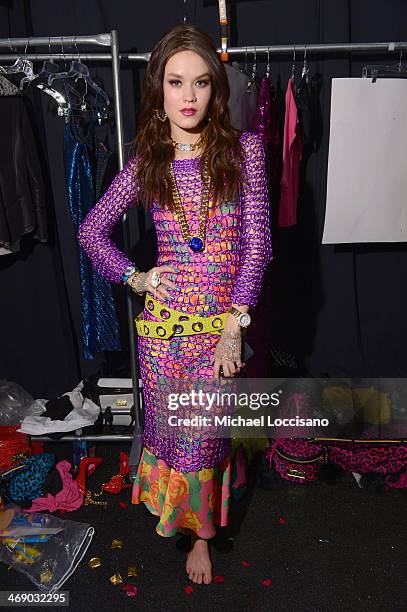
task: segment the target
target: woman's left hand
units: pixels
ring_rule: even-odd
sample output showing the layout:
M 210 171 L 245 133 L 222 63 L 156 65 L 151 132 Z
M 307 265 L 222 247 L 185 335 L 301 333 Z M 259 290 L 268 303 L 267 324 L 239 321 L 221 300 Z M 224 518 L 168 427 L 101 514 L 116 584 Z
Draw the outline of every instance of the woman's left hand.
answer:
M 235 338 L 241 348 L 241 328 L 236 321 L 235 316 L 231 315 L 226 319 L 224 330 L 221 335 L 214 353 L 210 361 L 213 366 L 213 378 L 219 379 L 220 375 L 220 368 L 222 368 L 224 377 L 233 377 L 235 373 L 240 371 L 240 369 L 246 365 L 241 360 L 241 353 L 240 349 L 236 352 L 233 359 L 229 359 L 217 355 L 217 353 L 224 353 L 224 350 L 217 350 L 218 348 L 222 349 L 227 348 L 228 342 L 230 342 L 230 338 Z
M 222 368 L 223 374 L 226 377 L 234 377 L 235 373 L 241 371 L 239 370 L 246 365 L 240 361 L 223 360 L 212 357 L 211 360 L 211 365 L 213 362 L 213 378 L 218 379 L 220 378 L 220 368 Z

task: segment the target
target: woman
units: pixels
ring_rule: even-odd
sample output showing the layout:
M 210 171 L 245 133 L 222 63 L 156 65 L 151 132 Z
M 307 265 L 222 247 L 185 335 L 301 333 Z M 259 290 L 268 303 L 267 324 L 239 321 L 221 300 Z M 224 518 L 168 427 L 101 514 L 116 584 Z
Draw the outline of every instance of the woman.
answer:
M 250 323 L 249 309 L 256 305 L 265 269 L 271 258 L 271 245 L 264 154 L 260 138 L 248 132 L 240 133 L 231 126 L 228 109 L 229 87 L 225 70 L 210 37 L 196 26 L 183 23 L 166 33 L 153 50 L 146 70 L 138 133 L 134 141 L 134 155 L 85 219 L 78 234 L 79 242 L 100 274 L 113 283 L 125 282 L 139 295 L 147 294 L 141 320 L 136 320 L 144 405 L 143 451 L 133 489 L 132 502 L 137 505 L 142 500 L 151 512 L 160 517 L 155 531 L 165 537 L 187 532 L 191 534 L 191 548 L 187 560 L 187 574 L 193 582 L 209 584 L 213 578 L 207 541 L 215 535 L 215 525 L 227 526 L 231 479 L 231 439 L 193 439 L 180 435 L 171 439 L 158 433 L 156 418 L 164 411 L 156 393 L 161 379 L 168 377 L 175 379 L 194 377 L 218 380 L 222 370 L 225 377 L 237 376 L 244 365 L 241 359 L 242 330 Z M 158 258 L 156 267 L 141 272 L 109 239 L 112 230 L 124 213 L 137 202 L 150 208 L 158 237 Z

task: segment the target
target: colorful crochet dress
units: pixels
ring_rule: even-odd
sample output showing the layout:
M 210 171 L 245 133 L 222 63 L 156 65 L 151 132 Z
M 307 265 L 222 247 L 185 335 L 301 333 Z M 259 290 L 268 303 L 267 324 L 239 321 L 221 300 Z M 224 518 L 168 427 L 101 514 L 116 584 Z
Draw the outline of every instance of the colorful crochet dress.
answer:
M 162 536 L 171 536 L 188 527 L 204 539 L 215 536 L 215 525 L 225 526 L 228 521 L 232 472 L 231 440 L 227 438 L 214 438 L 204 441 L 158 435 L 155 418 L 164 408 L 157 404 L 155 391 L 161 378 L 192 377 L 211 379 L 213 370 L 210 362 L 220 335 L 207 332 L 190 336 L 174 336 L 168 339 L 138 336 L 138 346 L 144 405 L 143 450 L 132 494 L 132 502 L 137 505 L 141 500 L 151 512 L 161 518 L 155 530 Z M 266 266 L 272 260 L 269 209 L 264 151 L 260 136 L 244 131 L 239 138 L 245 153 L 243 173 L 245 178 L 239 198 L 214 208 L 210 199 L 204 251 L 194 253 L 184 241 L 176 215 L 155 203 L 151 210 L 157 234 L 158 252 L 157 266 L 172 265 L 178 272 L 169 275 L 178 289 L 169 289 L 172 298 L 157 298 L 165 305 L 178 311 L 206 316 L 225 312 L 232 303 L 254 307 L 257 302 Z M 120 283 L 122 274 L 132 263 L 114 244 L 109 237 L 121 216 L 138 201 L 135 174 L 136 158 L 132 158 L 114 180 L 106 193 L 89 212 L 78 233 L 79 242 L 100 274 L 113 283 Z M 193 159 L 173 160 L 172 164 L 191 235 L 197 235 L 202 184 L 200 172 L 201 156 Z M 148 307 L 149 297 L 147 293 L 143 315 L 144 319 L 155 321 L 160 320 Z

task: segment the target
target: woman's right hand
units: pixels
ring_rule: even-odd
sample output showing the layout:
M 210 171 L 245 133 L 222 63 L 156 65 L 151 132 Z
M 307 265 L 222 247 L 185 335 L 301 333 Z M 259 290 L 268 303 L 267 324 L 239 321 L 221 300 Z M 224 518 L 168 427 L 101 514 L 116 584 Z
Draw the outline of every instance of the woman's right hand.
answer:
M 165 273 L 172 272 L 176 272 L 175 268 L 169 265 L 164 265 L 162 266 L 154 267 L 149 270 L 146 274 L 144 291 L 148 291 L 156 297 L 166 297 L 171 298 L 171 295 L 165 287 L 175 288 L 175 284 L 170 280 L 166 277 Z M 151 279 L 154 272 L 159 273 L 161 282 L 156 289 L 151 283 Z M 132 277 L 130 277 L 126 283 L 130 285 Z

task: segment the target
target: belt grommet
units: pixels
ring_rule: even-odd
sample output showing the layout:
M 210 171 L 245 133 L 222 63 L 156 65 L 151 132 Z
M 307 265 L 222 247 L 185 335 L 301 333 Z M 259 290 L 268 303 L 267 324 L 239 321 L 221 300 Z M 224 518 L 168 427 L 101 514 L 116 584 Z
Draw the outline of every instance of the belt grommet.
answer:
M 144 332 L 147 336 L 149 334 L 149 330 L 148 326 L 144 325 Z
M 165 336 L 166 335 L 166 331 L 163 327 L 159 326 L 158 326 L 156 330 L 158 335 L 161 337 Z
M 168 319 L 170 316 L 170 314 L 168 310 L 164 309 L 163 308 L 160 312 L 160 316 L 164 319 Z
M 195 331 L 201 331 L 203 328 L 203 324 L 201 322 L 197 322 L 192 324 L 192 329 Z
M 184 329 L 185 328 L 181 325 L 174 325 L 173 327 L 174 333 L 182 333 Z
M 212 322 L 212 326 L 217 329 L 221 327 L 222 323 L 221 319 L 219 318 L 215 318 Z
M 154 304 L 152 300 L 149 300 L 147 304 L 148 309 L 152 311 L 154 310 Z
M 183 315 L 181 317 L 180 315 L 178 320 L 181 321 L 187 321 L 189 320 L 189 316 Z

